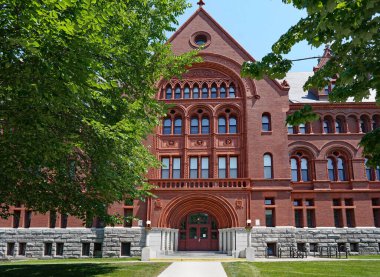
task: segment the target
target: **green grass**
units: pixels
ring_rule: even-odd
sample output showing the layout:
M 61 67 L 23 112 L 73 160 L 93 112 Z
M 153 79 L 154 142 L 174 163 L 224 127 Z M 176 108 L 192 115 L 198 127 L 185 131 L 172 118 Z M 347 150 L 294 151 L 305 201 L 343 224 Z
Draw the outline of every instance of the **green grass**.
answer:
M 310 262 L 263 262 L 259 263 L 255 262 L 252 263 L 248 262 L 223 263 L 224 269 L 229 277 L 244 277 L 248 276 L 253 277 L 270 277 L 293 276 L 328 276 L 341 277 L 366 276 L 371 277 L 376 276 L 380 276 L 380 262 L 374 261 L 352 261 L 344 260 L 346 261 Z
M 380 255 L 356 255 L 354 256 L 349 256 L 349 259 L 380 259 Z
M 158 276 L 170 263 L 153 263 L 123 262 L 119 263 L 113 262 L 109 263 L 105 262 L 99 263 L 77 263 L 77 262 L 69 264 L 60 263 L 56 264 L 47 264 L 39 263 L 31 264 L 28 260 L 28 263 L 14 262 L 16 263 L 0 263 L 0 276 L 4 276 L 11 277 L 15 276 L 46 277 L 51 276 L 58 277 L 63 276 L 68 277 L 81 276 L 79 277 L 93 276 L 114 276 L 133 277 Z

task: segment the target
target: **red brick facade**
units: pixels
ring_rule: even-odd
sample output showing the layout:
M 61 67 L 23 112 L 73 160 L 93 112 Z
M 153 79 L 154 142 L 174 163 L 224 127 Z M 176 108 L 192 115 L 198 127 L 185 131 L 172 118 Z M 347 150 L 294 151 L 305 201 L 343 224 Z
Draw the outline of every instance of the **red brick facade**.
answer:
M 204 62 L 195 65 L 180 79 L 160 82 L 157 98 L 173 105 L 163 123 L 147 141 L 156 157 L 168 165 L 167 169 L 150 171 L 150 183 L 157 186 L 153 191 L 157 198 L 150 198 L 145 202 L 135 200 L 132 206 L 114 205 L 109 211 L 121 214 L 131 212 L 143 222 L 133 222 L 133 226 L 144 225 L 150 222 L 150 227 L 181 229 L 185 218 L 193 213 L 206 213 L 213 217 L 218 229 L 235 227 L 258 226 L 331 227 L 380 227 L 380 170 L 373 169 L 366 171 L 365 162 L 358 144 L 364 133 L 380 126 L 380 110 L 374 102 L 331 104 L 325 101 L 323 93 L 316 94 L 316 100 L 309 102 L 322 119 L 306 126 L 287 128 L 285 121 L 287 114 L 302 107 L 303 103 L 292 101 L 292 84 L 266 79 L 257 81 L 239 77 L 242 62 L 254 59 L 201 8 L 170 38 L 174 54 L 179 54 L 192 50 L 203 40 L 205 48 L 199 52 Z M 50 227 L 50 216 L 33 214 L 30 227 Z M 83 227 L 82 221 L 69 216 L 67 227 Z M 25 212 L 22 208 L 13 208 L 20 211 L 20 227 L 26 227 Z M 0 227 L 12 227 L 15 223 L 11 217 L 8 221 L 0 220 Z M 61 215 L 57 215 L 55 228 L 62 227 Z M 293 159 L 293 169 L 289 162 Z

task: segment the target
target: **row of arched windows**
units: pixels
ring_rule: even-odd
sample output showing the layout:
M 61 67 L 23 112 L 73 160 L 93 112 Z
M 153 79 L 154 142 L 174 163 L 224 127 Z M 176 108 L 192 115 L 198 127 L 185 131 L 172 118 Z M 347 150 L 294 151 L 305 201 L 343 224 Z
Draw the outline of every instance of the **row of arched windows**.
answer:
M 165 89 L 163 98 L 167 100 L 176 99 L 207 99 L 212 98 L 210 99 L 223 98 L 237 98 L 236 86 L 232 83 L 228 85 L 223 82 L 219 87 L 215 82 L 210 86 L 206 83 L 200 86 L 197 83 L 192 86 L 186 84 L 182 87 L 178 84 L 173 89 L 171 85 L 167 85 Z
M 238 134 L 238 123 L 236 115 L 230 115 L 226 114 L 228 115 L 223 115 L 218 117 L 218 126 L 217 133 L 222 134 Z M 190 119 L 190 134 L 210 134 L 210 118 L 206 115 L 200 115 L 198 116 L 192 116 Z M 183 126 L 181 117 L 168 117 L 163 119 L 163 128 L 162 133 L 165 135 L 169 135 L 173 134 L 175 135 L 179 135 L 183 134 Z

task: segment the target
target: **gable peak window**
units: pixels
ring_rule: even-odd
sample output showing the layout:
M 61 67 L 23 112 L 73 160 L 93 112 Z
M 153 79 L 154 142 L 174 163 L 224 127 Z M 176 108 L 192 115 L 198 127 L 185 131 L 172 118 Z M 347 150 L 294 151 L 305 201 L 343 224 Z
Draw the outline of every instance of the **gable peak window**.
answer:
M 172 88 L 169 86 L 167 86 L 165 92 L 165 99 L 170 100 L 168 99 L 172 99 Z
M 184 99 L 189 99 L 190 97 L 190 89 L 188 85 L 186 85 L 184 89 Z
M 193 99 L 198 99 L 199 97 L 199 89 L 198 85 L 194 85 L 193 90 Z
M 226 98 L 226 87 L 224 83 L 223 83 L 221 87 L 220 88 L 220 98 Z
M 215 99 L 216 97 L 217 99 L 217 88 L 216 84 L 213 84 L 211 88 L 211 98 Z
M 234 98 L 236 97 L 236 93 L 234 84 L 232 83 L 231 82 L 229 89 L 229 98 Z
M 204 86 L 203 84 L 202 91 L 202 98 L 208 98 L 208 88 L 206 84 Z
M 180 99 L 181 97 L 181 90 L 180 86 L 176 86 L 175 91 L 175 99 Z

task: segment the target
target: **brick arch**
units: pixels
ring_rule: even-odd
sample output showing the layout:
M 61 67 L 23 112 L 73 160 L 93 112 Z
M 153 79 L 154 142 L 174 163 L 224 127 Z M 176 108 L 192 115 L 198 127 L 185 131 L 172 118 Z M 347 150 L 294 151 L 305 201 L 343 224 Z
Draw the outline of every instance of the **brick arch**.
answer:
M 318 149 L 314 144 L 308 142 L 298 141 L 297 142 L 293 142 L 288 145 L 289 152 L 290 154 L 297 150 L 304 150 L 308 152 L 312 155 L 314 159 L 318 157 L 320 151 Z
M 158 227 L 167 228 L 178 228 L 182 219 L 190 213 L 203 212 L 208 213 L 214 217 L 218 224 L 218 228 L 225 228 L 238 227 L 238 217 L 234 208 L 224 197 L 207 194 L 197 194 L 193 193 L 184 196 L 180 196 L 172 200 L 165 208 L 162 213 L 158 222 Z
M 329 153 L 334 150 L 343 151 L 341 152 L 345 153 L 348 158 L 351 159 L 356 157 L 358 152 L 358 148 L 355 148 L 354 146 L 347 142 L 343 141 L 332 141 L 327 143 L 321 147 L 320 157 L 326 159 Z

